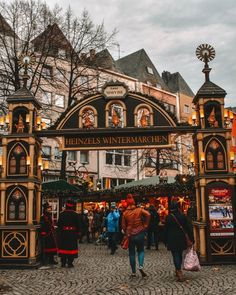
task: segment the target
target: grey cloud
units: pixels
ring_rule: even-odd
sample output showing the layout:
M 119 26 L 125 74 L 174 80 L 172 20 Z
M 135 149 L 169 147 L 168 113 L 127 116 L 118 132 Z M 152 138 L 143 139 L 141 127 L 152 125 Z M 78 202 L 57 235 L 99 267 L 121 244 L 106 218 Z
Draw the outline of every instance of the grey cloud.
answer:
M 236 22 L 236 0 L 181 0 L 177 1 L 173 0 L 147 0 L 143 1 L 131 0 L 82 0 L 78 1 L 70 0 L 48 0 L 46 3 L 51 4 L 57 3 L 65 7 L 70 4 L 73 10 L 79 15 L 83 8 L 87 8 L 93 20 L 98 23 L 104 20 L 105 26 L 109 31 L 116 27 L 119 32 L 117 39 L 120 45 L 121 51 L 121 57 L 142 48 L 146 50 L 157 69 L 160 73 L 164 70 L 175 72 L 180 72 L 195 93 L 200 88 L 204 81 L 204 76 L 201 72 L 204 64 L 195 57 L 195 51 L 197 46 L 203 43 L 209 43 L 216 49 L 216 58 L 209 64 L 212 68 L 211 79 L 216 84 L 225 89 L 228 94 L 226 100 L 227 105 L 236 105 L 235 97 L 236 95 L 236 62 L 235 58 L 236 36 L 235 32 Z M 119 54 L 115 46 L 111 52 L 116 59 Z

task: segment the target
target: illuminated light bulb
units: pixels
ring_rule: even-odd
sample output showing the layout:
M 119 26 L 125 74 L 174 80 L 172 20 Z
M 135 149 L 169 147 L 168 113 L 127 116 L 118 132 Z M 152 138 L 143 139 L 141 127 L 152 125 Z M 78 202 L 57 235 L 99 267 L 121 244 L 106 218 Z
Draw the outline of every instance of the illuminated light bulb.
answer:
M 228 118 L 228 109 L 224 109 L 224 118 Z
M 192 117 L 189 117 L 188 121 L 189 125 L 192 125 L 193 123 Z
M 205 161 L 205 153 L 203 152 L 201 152 L 201 158 L 200 156 L 201 162 L 203 162 Z
M 230 151 L 230 161 L 234 161 L 234 152 L 232 151 Z
M 3 126 L 4 124 L 4 117 L 2 115 L 0 118 L 0 125 Z
M 234 117 L 234 113 L 231 111 L 229 111 L 229 117 L 231 121 Z
M 43 162 L 42 164 L 42 157 L 40 155 L 38 158 L 38 166 L 42 166 Z
M 41 125 L 43 130 L 46 129 L 46 123 L 44 122 L 43 121 Z
M 26 163 L 29 167 L 30 163 L 30 156 L 27 156 L 27 160 Z
M 192 114 L 192 120 L 196 120 L 196 112 L 195 110 Z
M 193 165 L 195 161 L 194 153 L 191 153 L 190 157 L 190 161 Z
M 36 124 L 39 125 L 41 124 L 41 117 L 39 116 L 37 116 L 36 120 Z
M 9 115 L 6 115 L 5 119 L 5 123 L 8 124 L 9 124 Z
M 30 121 L 30 115 L 28 114 L 26 114 L 26 123 L 29 123 Z
M 44 170 L 48 170 L 49 168 L 49 162 L 50 161 L 46 160 L 44 162 Z
M 204 118 L 204 110 L 202 108 L 200 111 L 200 118 Z

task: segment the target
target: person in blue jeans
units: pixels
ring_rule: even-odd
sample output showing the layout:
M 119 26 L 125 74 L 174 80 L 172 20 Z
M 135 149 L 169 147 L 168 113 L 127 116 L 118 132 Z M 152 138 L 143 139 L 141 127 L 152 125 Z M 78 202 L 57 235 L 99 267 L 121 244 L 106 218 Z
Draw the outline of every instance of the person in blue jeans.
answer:
M 181 269 L 183 251 L 187 248 L 187 244 L 185 236 L 185 232 L 189 236 L 190 240 L 194 243 L 194 239 L 192 229 L 185 215 L 179 212 L 178 203 L 173 201 L 170 206 L 170 214 L 166 217 L 164 231 L 164 242 L 167 247 L 167 249 L 171 251 L 172 256 L 175 268 L 175 274 L 178 281 L 184 281 L 183 273 Z
M 145 232 L 149 224 L 150 218 L 150 213 L 142 208 L 137 208 L 133 196 L 128 193 L 126 203 L 127 201 L 127 208 L 123 214 L 122 219 L 122 228 L 124 232 L 129 238 L 129 259 L 132 272 L 131 277 L 136 277 L 136 251 L 137 249 L 138 258 L 139 270 L 143 278 L 148 275 L 144 272 L 143 266 L 144 268 L 144 242 Z
M 116 250 L 117 250 L 117 237 L 119 230 L 119 222 L 120 214 L 115 205 L 111 205 L 111 210 L 106 219 L 107 228 L 108 236 L 109 247 L 111 251 L 110 255 L 114 255 Z

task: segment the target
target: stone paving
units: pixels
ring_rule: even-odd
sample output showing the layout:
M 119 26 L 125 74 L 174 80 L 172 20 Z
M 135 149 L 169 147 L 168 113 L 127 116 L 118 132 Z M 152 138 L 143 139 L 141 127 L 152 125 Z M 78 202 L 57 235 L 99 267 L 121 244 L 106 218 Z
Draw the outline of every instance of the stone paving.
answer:
M 80 256 L 76 261 L 74 268 L 61 268 L 58 266 L 45 270 L 0 270 L 0 294 L 13 295 L 73 295 L 111 294 L 123 295 L 127 294 L 150 295 L 210 295 L 236 295 L 236 265 L 220 266 L 204 266 L 200 272 L 185 272 L 186 276 L 186 281 L 181 283 L 176 281 L 173 274 L 173 267 L 170 253 L 162 246 L 159 251 L 153 250 L 146 251 L 145 258 L 145 269 L 148 274 L 148 278 L 141 278 L 140 274 L 137 278 L 130 279 L 130 271 L 127 251 L 120 249 L 114 255 L 110 255 L 106 246 L 99 246 L 82 244 L 80 248 L 81 249 Z

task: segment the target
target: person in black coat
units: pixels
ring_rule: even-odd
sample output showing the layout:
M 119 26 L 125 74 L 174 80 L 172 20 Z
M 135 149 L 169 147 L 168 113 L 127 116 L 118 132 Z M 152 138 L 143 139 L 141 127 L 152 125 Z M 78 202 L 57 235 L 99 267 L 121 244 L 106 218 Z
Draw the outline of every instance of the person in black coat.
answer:
M 41 242 L 42 252 L 42 261 L 43 265 L 50 264 L 57 264 L 57 263 L 54 259 L 54 255 L 57 255 L 57 251 L 56 238 L 54 226 L 51 213 L 52 211 L 52 207 L 48 204 L 50 203 L 45 203 L 43 206 L 43 213 L 41 217 L 40 218 L 40 226 L 41 224 L 40 231 Z
M 160 220 L 159 214 L 158 214 L 156 209 L 155 209 L 154 205 L 150 205 L 149 210 L 149 214 L 150 212 L 151 216 L 149 224 L 147 231 L 147 248 L 145 249 L 151 249 L 151 247 L 153 239 L 154 239 L 154 242 L 156 250 L 158 250 L 158 227 Z
M 185 233 L 189 236 L 190 240 L 194 243 L 194 241 L 192 229 L 185 215 L 179 212 L 178 203 L 173 201 L 170 206 L 170 212 L 165 221 L 164 234 L 164 241 L 167 249 L 171 251 L 176 272 L 177 279 L 182 282 L 183 278 L 183 274 L 181 269 L 183 252 L 187 247 L 187 243 Z
M 78 257 L 78 242 L 77 240 L 80 229 L 80 223 L 78 214 L 75 211 L 75 205 L 74 201 L 72 201 L 68 200 L 66 204 L 66 209 L 62 212 L 60 214 L 57 225 L 58 225 L 58 239 L 59 237 L 58 253 L 61 258 L 61 266 L 64 267 L 68 264 L 68 267 L 73 267 L 73 263 L 74 259 Z
M 92 242 L 90 240 L 89 223 L 88 214 L 88 210 L 84 210 L 83 213 L 81 213 L 79 217 L 80 217 L 81 226 L 80 233 L 79 243 L 83 243 L 83 237 L 86 236 L 87 238 L 87 243 L 88 243 Z

